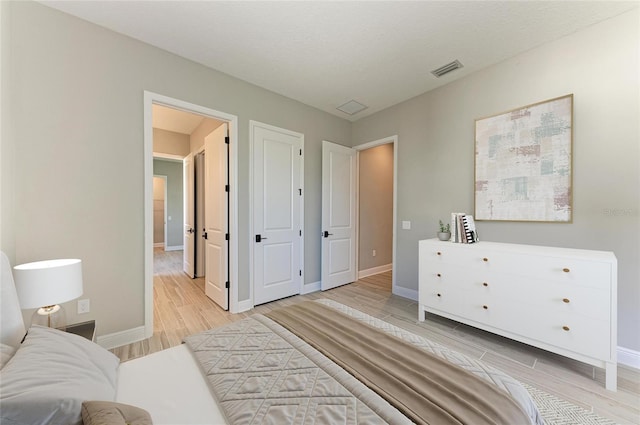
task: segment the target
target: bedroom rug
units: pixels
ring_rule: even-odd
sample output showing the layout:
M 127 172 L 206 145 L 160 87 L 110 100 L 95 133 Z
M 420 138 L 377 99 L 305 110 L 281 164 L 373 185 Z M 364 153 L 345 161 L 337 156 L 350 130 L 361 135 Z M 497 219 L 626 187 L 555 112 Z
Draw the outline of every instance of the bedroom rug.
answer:
M 522 383 L 529 393 L 537 405 L 546 425 L 616 425 L 616 422 L 599 416 L 584 409 L 524 383 Z

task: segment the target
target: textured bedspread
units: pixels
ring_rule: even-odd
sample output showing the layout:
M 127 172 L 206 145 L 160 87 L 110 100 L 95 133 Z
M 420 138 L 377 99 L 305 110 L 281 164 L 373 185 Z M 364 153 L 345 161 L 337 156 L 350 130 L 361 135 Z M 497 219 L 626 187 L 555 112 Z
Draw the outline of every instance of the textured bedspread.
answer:
M 395 424 L 412 423 L 407 417 L 384 399 L 305 342 L 274 321 L 261 315 L 255 315 L 250 318 L 186 338 L 186 342 L 199 360 L 212 389 L 230 423 L 238 424 L 251 423 L 339 423 L 362 424 L 390 423 Z M 413 346 L 431 353 L 469 371 L 482 380 L 487 381 L 510 394 L 527 414 L 533 423 L 543 423 L 525 389 L 511 377 L 482 363 L 343 305 L 327 300 L 315 301 L 352 317 L 356 321 L 379 329 L 386 334 L 403 339 Z
M 392 404 L 416 424 L 456 425 L 461 424 L 487 425 L 500 424 L 527 424 L 529 420 L 526 414 L 510 395 L 454 364 L 384 332 L 354 319 L 320 303 L 308 301 L 269 312 L 266 316 L 282 325 L 328 357 Z

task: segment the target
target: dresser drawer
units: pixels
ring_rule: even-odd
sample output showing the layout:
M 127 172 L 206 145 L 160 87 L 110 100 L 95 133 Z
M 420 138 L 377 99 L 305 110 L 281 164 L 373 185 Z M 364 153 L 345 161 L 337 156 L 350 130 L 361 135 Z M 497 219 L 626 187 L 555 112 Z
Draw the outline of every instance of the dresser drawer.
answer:
M 444 285 L 451 288 L 455 287 L 467 291 L 471 290 L 478 285 L 477 283 L 483 279 L 479 278 L 481 273 L 471 271 L 463 267 L 446 264 L 427 263 L 420 269 L 419 276 L 419 282 L 421 286 L 424 285 L 428 286 L 435 285 Z
M 459 244 L 446 242 L 440 243 L 427 243 L 421 244 L 420 257 L 420 262 L 429 262 L 435 265 L 446 265 L 444 264 L 456 265 L 465 264 L 466 267 L 473 267 L 482 266 L 483 262 L 483 257 L 479 254 L 479 250 L 475 249 L 472 245 Z
M 555 346 L 591 357 L 601 359 L 610 358 L 611 349 L 609 336 L 611 331 L 608 321 L 594 319 L 569 313 L 558 313 L 542 312 L 525 305 L 513 305 L 503 308 L 499 306 L 488 305 L 493 312 L 491 323 L 495 326 L 521 336 L 519 340 L 536 346 L 536 341 Z M 536 340 L 529 343 L 527 339 Z
M 510 302 L 527 305 L 536 310 L 539 315 L 548 312 L 557 312 L 577 314 L 599 320 L 611 320 L 611 290 L 580 286 L 570 283 L 528 278 L 515 278 L 499 274 L 494 274 L 482 279 L 475 278 L 470 286 L 483 289 L 485 293 L 509 303 Z
M 452 315 L 458 316 L 458 320 L 466 322 L 470 320 L 482 324 L 491 324 L 492 311 L 488 308 L 493 302 L 480 296 L 471 296 L 463 291 L 459 291 L 454 289 L 445 288 L 441 290 L 434 290 L 433 292 L 421 291 L 420 296 L 420 303 L 433 312 L 437 314 L 440 312 L 445 312 Z
M 591 287 L 609 290 L 612 272 L 610 264 L 578 260 L 571 258 L 536 257 L 516 254 L 499 254 L 490 252 L 484 255 L 485 271 L 494 271 L 515 276 L 529 277 L 581 286 Z

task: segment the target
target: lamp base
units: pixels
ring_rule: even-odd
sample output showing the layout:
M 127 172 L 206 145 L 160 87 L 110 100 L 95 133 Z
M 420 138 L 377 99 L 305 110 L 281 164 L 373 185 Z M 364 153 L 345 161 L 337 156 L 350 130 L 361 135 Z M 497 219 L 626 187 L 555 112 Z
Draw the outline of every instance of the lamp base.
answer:
M 66 326 L 66 315 L 64 309 L 59 305 L 43 306 L 35 311 L 32 317 L 32 325 L 38 325 L 65 330 Z

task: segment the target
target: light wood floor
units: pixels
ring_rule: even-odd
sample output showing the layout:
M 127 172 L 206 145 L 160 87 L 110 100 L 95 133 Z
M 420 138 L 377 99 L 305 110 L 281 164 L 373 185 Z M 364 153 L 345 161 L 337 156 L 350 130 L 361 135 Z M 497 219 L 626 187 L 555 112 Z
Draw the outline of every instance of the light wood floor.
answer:
M 182 273 L 182 251 L 166 252 L 155 250 L 154 274 L 154 335 L 149 339 L 111 350 L 124 361 L 180 344 L 183 337 L 258 313 L 310 299 L 329 298 L 408 330 L 490 364 L 510 374 L 521 381 L 582 407 L 597 414 L 623 424 L 640 424 L 640 371 L 622 366 L 618 366 L 618 392 L 609 392 L 604 387 L 604 371 L 600 369 L 525 345 L 442 318 L 430 314 L 422 324 L 417 318 L 417 302 L 391 294 L 391 272 L 375 275 L 329 291 L 288 298 L 259 306 L 248 312 L 234 315 L 225 312 L 205 296 L 203 279 L 190 279 Z

